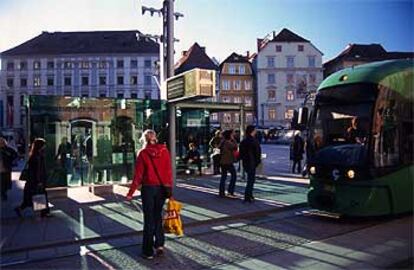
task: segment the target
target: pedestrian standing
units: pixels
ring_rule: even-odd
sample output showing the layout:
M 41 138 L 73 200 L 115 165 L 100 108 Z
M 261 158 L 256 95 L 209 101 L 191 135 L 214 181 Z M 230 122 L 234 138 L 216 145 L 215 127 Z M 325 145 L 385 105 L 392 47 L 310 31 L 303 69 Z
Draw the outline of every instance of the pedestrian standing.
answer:
M 253 202 L 254 200 L 253 192 L 256 175 L 256 167 L 260 164 L 261 160 L 261 149 L 260 145 L 258 141 L 255 137 L 257 132 L 254 126 L 250 125 L 246 127 L 246 136 L 240 144 L 240 158 L 243 163 L 243 167 L 247 175 L 247 182 L 245 191 L 244 202 Z
M 40 211 L 41 217 L 50 217 L 50 212 L 47 194 L 46 189 L 46 182 L 47 178 L 46 174 L 45 155 L 46 141 L 41 138 L 36 138 L 32 144 L 31 149 L 29 154 L 28 167 L 28 178 L 26 181 L 24 188 L 23 201 L 21 205 L 15 209 L 18 216 L 22 217 L 22 212 L 25 208 L 29 207 L 33 207 L 33 201 L 32 197 L 38 193 L 45 194 L 46 200 L 46 208 Z
M 151 130 L 145 130 L 140 141 L 143 143 L 143 148 L 139 153 L 136 160 L 134 178 L 127 195 L 127 199 L 131 200 L 134 193 L 137 189 L 141 189 L 142 205 L 144 220 L 144 225 L 142 251 L 142 257 L 146 259 L 154 259 L 154 250 L 156 255 L 162 255 L 164 251 L 164 244 L 165 240 L 162 219 L 162 211 L 166 199 L 171 197 L 172 193 L 172 169 L 171 165 L 170 154 L 167 148 L 164 144 L 158 144 L 155 131 Z
M 291 159 L 293 160 L 292 173 L 295 173 L 295 169 L 297 166 L 297 173 L 300 174 L 301 172 L 301 162 L 303 158 L 304 150 L 304 142 L 301 136 L 300 135 L 300 131 L 296 131 L 292 144 L 291 149 L 292 154 L 291 155 Z
M 217 130 L 214 135 L 212 139 L 210 140 L 209 145 L 211 149 L 212 154 L 211 155 L 213 162 L 213 174 L 215 175 L 220 174 L 220 149 L 219 147 L 222 140 L 221 134 L 220 130 Z
M 6 202 L 7 198 L 7 194 L 8 190 L 10 190 L 12 186 L 12 181 L 11 176 L 13 163 L 16 158 L 17 158 L 17 154 L 15 150 L 11 147 L 8 144 L 5 138 L 4 137 L 0 137 L 0 176 L 1 200 Z
M 219 197 L 225 197 L 225 184 L 228 171 L 231 175 L 230 183 L 228 187 L 228 197 L 235 197 L 234 193 L 236 181 L 236 171 L 234 166 L 235 158 L 235 154 L 237 150 L 237 143 L 234 137 L 234 130 L 227 130 L 223 132 L 223 139 L 220 145 L 220 161 L 221 177 L 219 191 Z

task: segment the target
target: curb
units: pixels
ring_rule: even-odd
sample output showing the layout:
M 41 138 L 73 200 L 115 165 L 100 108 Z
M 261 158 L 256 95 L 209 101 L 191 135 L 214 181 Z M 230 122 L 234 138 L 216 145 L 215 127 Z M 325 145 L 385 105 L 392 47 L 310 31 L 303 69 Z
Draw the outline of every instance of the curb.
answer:
M 117 233 L 88 238 L 87 239 L 71 240 L 67 240 L 51 242 L 42 245 L 33 245 L 20 248 L 14 248 L 2 250 L 0 254 L 3 255 L 11 254 L 21 252 L 26 252 L 36 250 L 56 247 L 66 245 L 84 245 L 88 243 L 100 240 L 110 240 L 116 238 L 124 237 L 134 235 L 142 235 L 142 231 L 131 231 L 129 232 Z M 235 215 L 212 219 L 192 222 L 184 225 L 187 227 L 196 227 L 201 225 L 205 225 L 213 223 L 226 221 L 234 219 L 243 219 L 252 217 L 257 216 L 263 216 L 272 213 L 276 213 L 304 207 L 308 205 L 306 201 L 303 203 L 293 204 L 275 209 L 271 209 L 241 214 Z

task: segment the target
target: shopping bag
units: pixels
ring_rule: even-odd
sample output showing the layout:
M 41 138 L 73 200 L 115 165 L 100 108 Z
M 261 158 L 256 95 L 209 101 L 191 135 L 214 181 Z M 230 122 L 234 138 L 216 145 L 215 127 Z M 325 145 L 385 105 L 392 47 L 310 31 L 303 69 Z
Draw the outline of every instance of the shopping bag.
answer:
M 43 194 L 37 194 L 32 196 L 33 206 L 33 210 L 35 211 L 39 211 L 47 208 L 47 201 L 46 196 L 43 192 Z
M 182 222 L 180 217 L 180 213 L 182 206 L 183 205 L 171 197 L 168 201 L 167 206 L 164 217 L 164 229 L 165 233 L 170 233 L 174 234 L 178 236 L 182 236 L 183 234 L 183 229 Z

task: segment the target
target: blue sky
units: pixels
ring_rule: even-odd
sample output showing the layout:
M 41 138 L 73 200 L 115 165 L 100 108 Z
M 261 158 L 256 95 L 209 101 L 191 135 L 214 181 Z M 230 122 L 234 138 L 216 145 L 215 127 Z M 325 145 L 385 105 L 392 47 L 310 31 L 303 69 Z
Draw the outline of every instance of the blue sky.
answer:
M 207 53 L 223 61 L 232 51 L 243 53 L 248 51 L 256 52 L 256 39 L 264 36 L 273 31 L 278 31 L 286 27 L 309 40 L 323 52 L 325 61 L 335 56 L 349 43 L 380 43 L 389 51 L 414 51 L 414 23 L 413 16 L 414 10 L 413 1 L 408 0 L 245 0 L 176 0 L 176 10 L 183 13 L 185 17 L 176 22 L 176 38 L 181 40 L 176 45 L 177 56 L 196 41 L 201 45 L 207 47 Z M 147 33 L 159 33 L 161 29 L 161 20 L 157 17 L 141 16 L 140 8 L 142 4 L 161 7 L 162 0 L 0 0 L 0 52 L 10 48 L 45 31 L 76 31 L 138 29 Z

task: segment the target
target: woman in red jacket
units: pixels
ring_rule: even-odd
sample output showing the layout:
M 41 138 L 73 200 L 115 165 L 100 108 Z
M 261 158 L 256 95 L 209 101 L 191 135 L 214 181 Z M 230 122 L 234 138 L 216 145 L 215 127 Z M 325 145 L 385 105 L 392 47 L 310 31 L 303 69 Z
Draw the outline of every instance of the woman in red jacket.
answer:
M 143 148 L 138 155 L 136 161 L 134 178 L 126 199 L 131 200 L 133 195 L 137 188 L 141 190 L 142 204 L 144 219 L 143 244 L 142 256 L 147 259 L 153 259 L 155 249 L 156 255 L 163 255 L 164 235 L 162 220 L 162 212 L 164 203 L 167 198 L 171 197 L 172 185 L 172 172 L 170 154 L 168 150 L 164 144 L 158 144 L 155 131 L 151 130 L 145 130 L 141 139 L 143 143 Z

